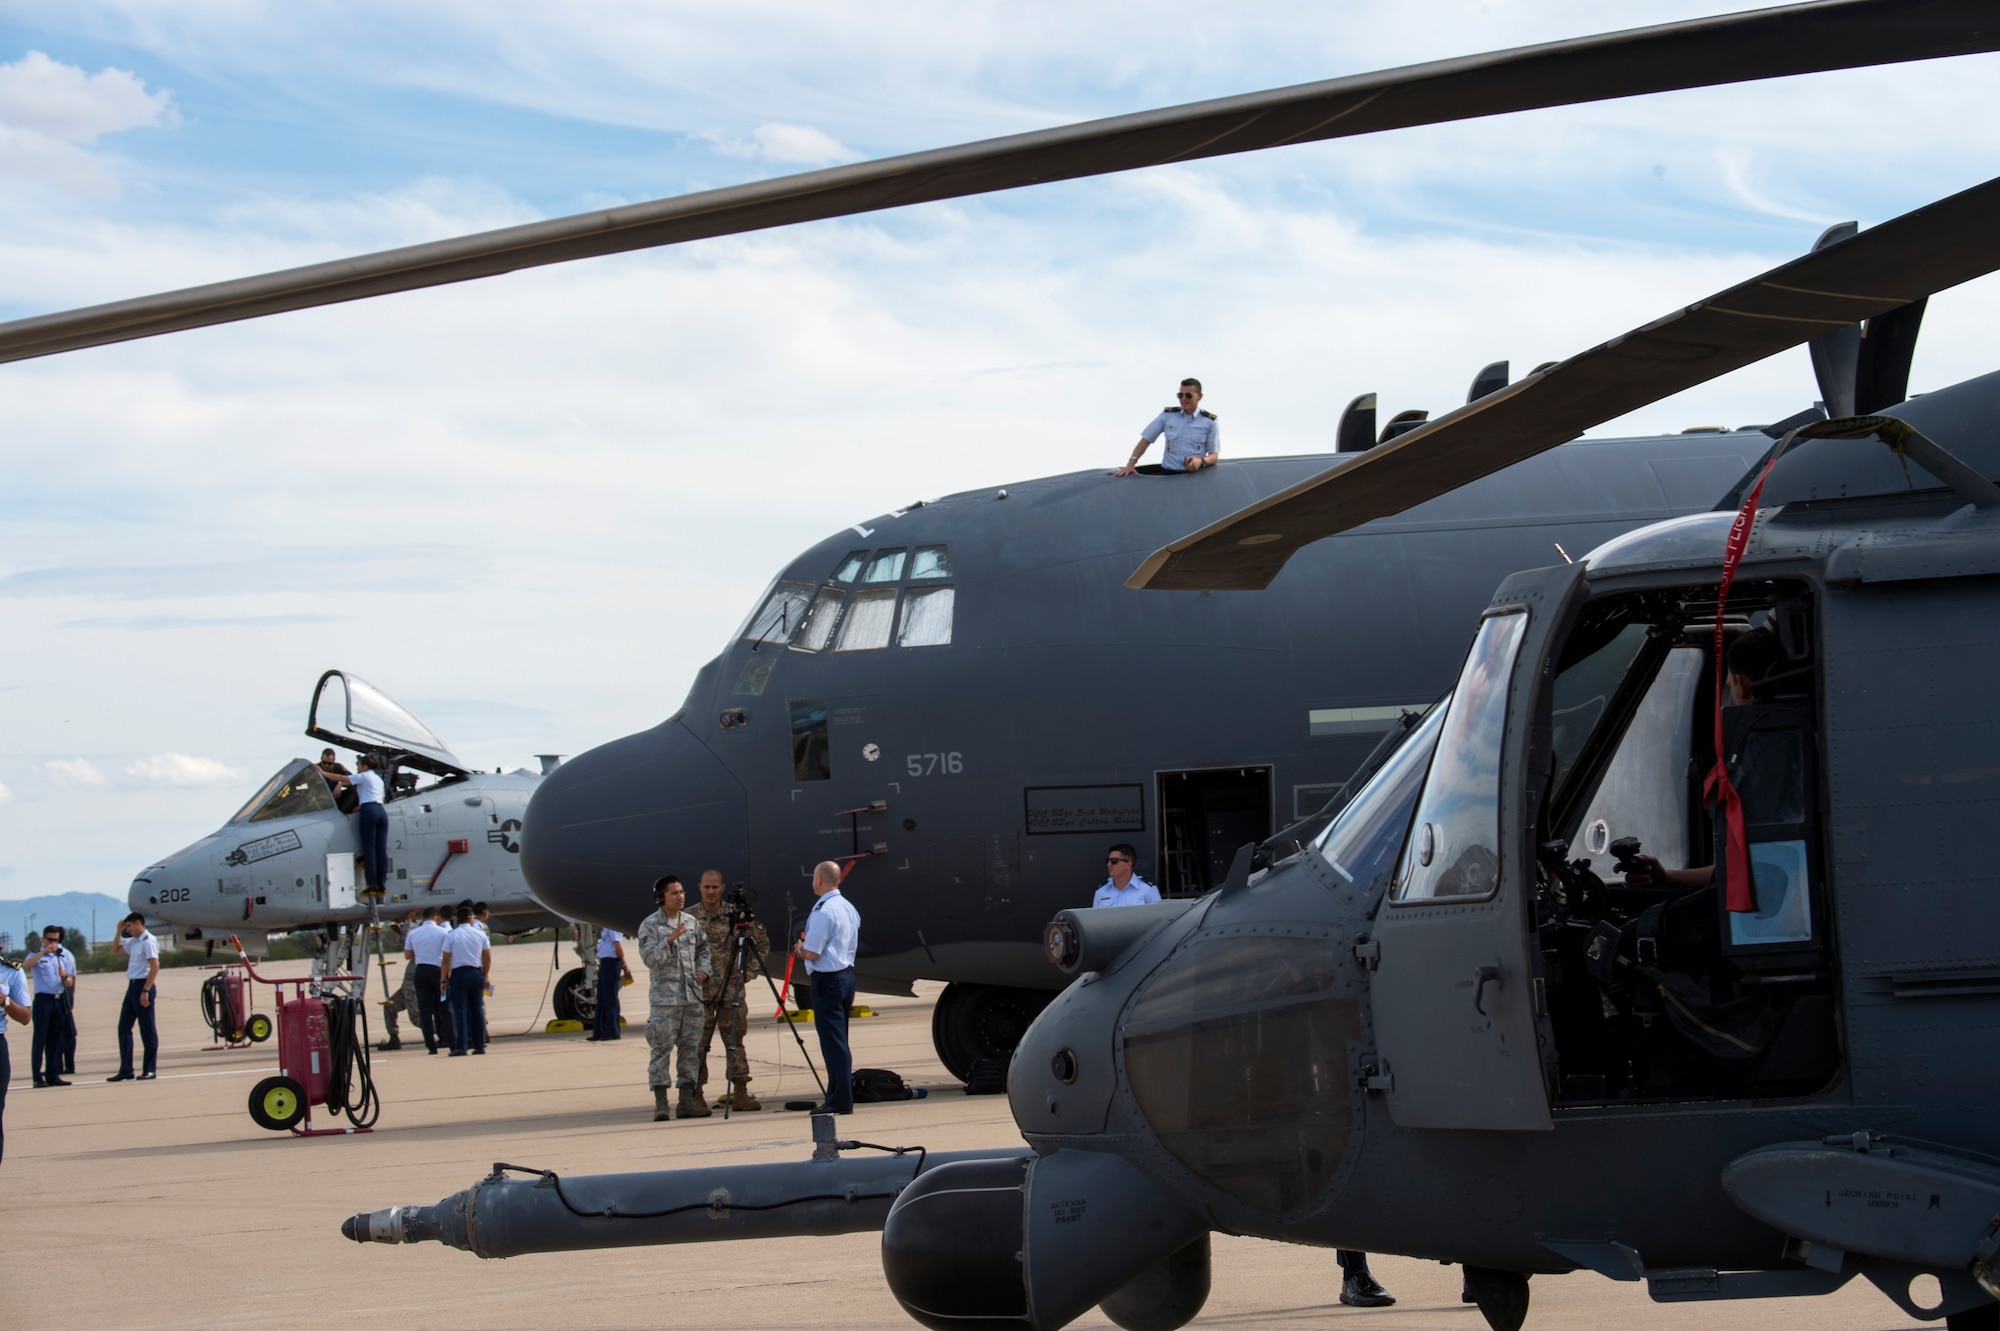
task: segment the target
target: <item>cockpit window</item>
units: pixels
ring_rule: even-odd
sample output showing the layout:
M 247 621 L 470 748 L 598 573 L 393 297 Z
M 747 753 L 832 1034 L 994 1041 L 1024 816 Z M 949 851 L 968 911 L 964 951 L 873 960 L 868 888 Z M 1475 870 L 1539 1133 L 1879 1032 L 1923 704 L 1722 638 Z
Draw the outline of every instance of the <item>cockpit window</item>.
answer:
M 765 643 L 788 643 L 798 629 L 815 589 L 811 584 L 786 581 L 778 583 L 760 611 L 754 616 L 743 634 L 744 640 Z
M 1552 743 L 1555 759 L 1555 787 L 1561 790 L 1589 738 L 1595 733 L 1649 637 L 1650 627 L 1643 623 L 1627 623 L 1589 653 L 1563 665 L 1554 679 L 1552 694 Z
M 1488 616 L 1482 623 L 1445 713 L 1432 766 L 1416 811 L 1393 898 L 1398 901 L 1489 897 L 1499 885 L 1499 774 L 1509 687 L 1527 616 L 1517 611 Z
M 895 582 L 901 580 L 908 552 L 906 548 L 879 550 L 868 564 L 863 581 L 870 583 Z
M 1364 895 L 1372 895 L 1391 880 L 1410 827 L 1411 816 L 1448 707 L 1448 700 L 1433 709 L 1322 834 L 1319 844 L 1321 854 Z
M 335 802 L 324 778 L 317 768 L 300 758 L 292 762 L 271 778 L 231 819 L 231 823 L 260 822 L 334 809 Z
M 800 650 L 817 651 L 824 649 L 831 638 L 845 602 L 846 593 L 840 589 L 828 587 L 819 591 L 792 645 Z
M 915 548 L 909 576 L 911 580 L 950 578 L 953 570 L 948 548 L 942 545 L 928 545 Z
M 848 552 L 828 581 L 843 584 L 851 584 L 860 573 L 866 562 L 868 552 L 864 550 Z
M 950 644 L 952 636 L 952 625 L 956 590 L 951 587 L 913 588 L 905 596 L 897 641 L 899 646 L 912 647 Z
M 841 626 L 834 649 L 840 652 L 888 647 L 895 620 L 896 589 L 889 588 L 878 590 L 865 590 L 855 593 L 850 610 Z M 899 560 L 902 552 L 897 552 Z

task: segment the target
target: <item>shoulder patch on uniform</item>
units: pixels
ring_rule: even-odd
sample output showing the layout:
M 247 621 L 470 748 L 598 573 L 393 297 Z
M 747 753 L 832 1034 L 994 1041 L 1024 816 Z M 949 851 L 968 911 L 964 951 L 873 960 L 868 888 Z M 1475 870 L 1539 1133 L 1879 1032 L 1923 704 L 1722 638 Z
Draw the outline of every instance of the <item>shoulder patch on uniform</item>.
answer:
M 1211 420 L 1215 420 L 1216 418 L 1213 412 L 1205 410 L 1201 410 L 1198 414 Z
M 1180 408 L 1177 406 L 1170 406 L 1162 410 L 1164 414 L 1180 414 Z

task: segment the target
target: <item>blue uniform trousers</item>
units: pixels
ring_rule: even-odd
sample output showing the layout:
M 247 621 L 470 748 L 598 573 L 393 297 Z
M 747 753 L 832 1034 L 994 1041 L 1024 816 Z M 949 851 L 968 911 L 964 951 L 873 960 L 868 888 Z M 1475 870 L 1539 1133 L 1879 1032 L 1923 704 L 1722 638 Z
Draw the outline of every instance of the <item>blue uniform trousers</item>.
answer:
M 31 1073 L 36 1083 L 60 1077 L 63 1041 L 67 1028 L 67 1012 L 60 994 L 38 994 L 33 995 L 32 1006 L 33 1031 L 31 1045 Z
M 599 958 L 596 992 L 596 1004 L 593 1023 L 593 1034 L 600 1040 L 620 1039 L 620 988 L 623 976 L 623 965 L 616 956 Z
M 360 847 L 364 863 L 364 873 L 367 889 L 380 890 L 385 887 L 387 867 L 387 812 L 382 804 L 372 802 L 359 805 L 357 812 Z
M 63 997 L 63 1011 L 64 1025 L 62 1043 L 62 1067 L 64 1076 L 73 1075 L 75 1071 L 75 1055 L 78 1031 L 75 1016 L 75 989 L 65 990 Z
M 0 1033 L 0 1159 L 4 1159 L 4 1118 L 5 1104 L 9 1083 L 11 1079 L 11 1061 L 7 1039 L 4 1033 Z
M 147 983 L 143 978 L 129 979 L 119 1019 L 118 1036 L 120 1060 L 119 1073 L 128 1077 L 133 1074 L 133 1029 L 136 1022 L 143 1050 L 143 1071 L 150 1076 L 156 1072 L 158 1045 L 155 1009 L 158 997 L 155 991 L 149 1004 L 141 1005 L 139 998 Z
M 443 1001 L 440 995 L 440 968 L 436 965 L 415 965 L 413 982 L 417 1005 L 416 1020 L 428 1051 L 434 1052 L 438 1049 L 441 1035 L 446 1044 L 450 1043 L 450 1031 L 439 1031 L 440 1011 Z M 449 1020 L 449 1011 L 443 1015 Z
M 452 1048 L 454 1052 L 463 1052 L 469 1049 L 483 1051 L 485 1047 L 484 974 L 479 966 L 454 967 L 449 980 L 449 1001 L 453 1025 Z
M 854 970 L 850 967 L 836 972 L 814 972 L 811 978 L 813 1022 L 819 1038 L 827 1081 L 827 1105 L 838 1112 L 853 1109 L 852 1057 L 848 1042 L 849 1011 L 855 992 Z

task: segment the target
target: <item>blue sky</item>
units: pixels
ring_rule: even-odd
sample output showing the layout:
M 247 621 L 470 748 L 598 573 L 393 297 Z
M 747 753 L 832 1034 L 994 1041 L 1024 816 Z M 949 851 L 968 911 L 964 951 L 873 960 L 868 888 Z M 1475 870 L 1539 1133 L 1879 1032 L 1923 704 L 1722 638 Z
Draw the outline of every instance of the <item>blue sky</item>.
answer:
M 220 822 L 254 783 L 299 752 L 305 694 L 321 669 L 343 665 L 412 703 L 472 763 L 512 766 L 605 741 L 666 717 L 777 566 L 827 532 L 919 497 L 1116 461 L 1182 373 L 1200 373 L 1236 454 L 1324 451 L 1341 404 L 1374 389 L 1387 409 L 1449 407 L 1488 359 L 1525 367 L 1569 354 L 1798 253 L 1830 221 L 1872 222 L 1985 178 L 2000 158 L 1999 60 L 1975 58 L 1648 98 L 1280 151 L 581 264 L 0 368 L 0 789 L 0 899 L 73 889 L 119 892 L 134 871 Z M 656 4 L 0 3 L 0 318 L 12 318 L 577 210 L 1108 114 L 1600 30 L 1603 5 L 1462 0 L 1399 4 Z M 1802 350 L 1640 412 L 1600 434 L 1775 419 L 1814 396 Z M 1988 371 L 2000 296 L 1989 280 L 1934 300 L 1916 362 L 1918 389 Z M 1721 6 L 1651 0 L 1616 7 L 1631 24 L 1719 12 Z

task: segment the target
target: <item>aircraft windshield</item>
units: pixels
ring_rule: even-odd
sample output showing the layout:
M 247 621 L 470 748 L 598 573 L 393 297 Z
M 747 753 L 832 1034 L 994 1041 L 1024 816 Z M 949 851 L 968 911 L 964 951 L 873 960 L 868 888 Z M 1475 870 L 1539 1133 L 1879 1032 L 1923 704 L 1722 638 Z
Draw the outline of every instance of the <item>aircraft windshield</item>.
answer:
M 315 766 L 302 759 L 295 759 L 267 781 L 231 819 L 231 823 L 259 822 L 334 809 L 335 801 L 324 778 Z
M 1360 893 L 1371 895 L 1391 880 L 1410 825 L 1411 815 L 1449 706 L 1449 697 L 1433 708 L 1319 838 L 1318 849 L 1332 867 L 1349 879 Z
M 445 746 L 442 740 L 405 708 L 361 678 L 341 671 L 329 671 L 322 677 L 313 704 L 307 733 L 317 736 L 329 736 L 359 748 L 389 748 L 423 756 L 463 773 L 464 766 Z

